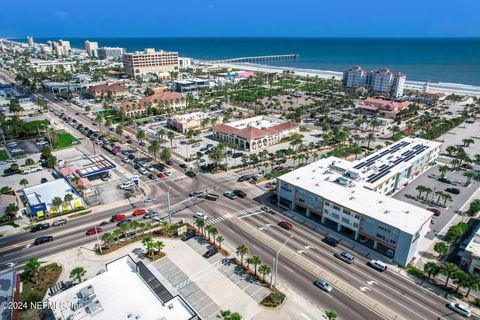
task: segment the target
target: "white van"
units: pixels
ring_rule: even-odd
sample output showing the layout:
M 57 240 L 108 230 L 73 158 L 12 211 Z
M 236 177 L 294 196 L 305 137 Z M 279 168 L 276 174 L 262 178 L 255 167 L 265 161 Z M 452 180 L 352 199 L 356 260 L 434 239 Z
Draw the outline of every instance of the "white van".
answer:
M 381 261 L 377 260 L 372 260 L 368 262 L 369 265 L 374 268 L 378 270 L 383 272 L 383 271 L 387 270 L 387 265 Z

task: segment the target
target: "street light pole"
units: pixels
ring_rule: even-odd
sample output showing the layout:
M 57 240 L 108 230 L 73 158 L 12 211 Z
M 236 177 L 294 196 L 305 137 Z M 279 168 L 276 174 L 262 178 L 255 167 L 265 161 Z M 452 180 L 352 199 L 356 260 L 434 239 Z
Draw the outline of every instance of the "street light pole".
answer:
M 167 197 L 168 213 L 169 223 L 171 226 L 172 222 L 171 211 L 170 196 L 169 192 L 170 190 L 170 186 L 167 191 Z
M 279 249 L 276 254 L 275 263 L 275 271 L 274 269 L 275 275 L 275 283 L 274 287 L 278 286 L 277 285 L 278 277 L 278 269 L 279 259 L 279 255 L 281 251 L 286 245 L 293 237 L 293 235 L 291 235 L 283 244 Z
M 99 236 L 98 234 L 98 230 L 96 226 L 95 228 L 95 232 L 97 240 L 98 245 L 100 252 L 101 255 L 103 253 L 102 248 L 100 242 Z

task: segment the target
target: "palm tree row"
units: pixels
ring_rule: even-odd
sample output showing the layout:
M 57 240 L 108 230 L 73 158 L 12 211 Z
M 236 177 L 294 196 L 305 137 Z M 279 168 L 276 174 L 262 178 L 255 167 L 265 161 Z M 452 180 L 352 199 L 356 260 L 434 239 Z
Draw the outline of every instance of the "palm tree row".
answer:
M 440 190 L 435 191 L 428 187 L 421 185 L 420 185 L 415 188 L 418 192 L 417 198 L 436 204 L 440 206 L 446 207 L 447 200 L 448 201 L 452 201 L 452 196 Z M 433 195 L 430 199 L 429 196 L 431 194 Z M 441 205 L 440 202 L 442 199 L 443 203 Z M 425 195 L 422 197 L 423 193 Z
M 197 218 L 195 221 L 195 225 L 197 228 L 198 232 L 205 236 L 207 236 L 208 241 L 213 240 L 214 245 L 218 245 L 221 250 L 221 248 L 222 244 L 225 240 L 223 236 L 219 235 L 219 231 L 217 227 L 210 225 L 205 225 L 205 220 L 201 218 Z
M 264 263 L 262 263 L 262 259 L 257 255 L 255 255 L 246 259 L 245 260 L 246 264 L 247 262 L 247 269 L 249 269 L 250 265 L 250 264 L 254 266 L 254 273 L 256 277 L 257 275 L 257 270 L 258 268 L 258 272 L 262 275 L 262 281 L 266 282 L 265 281 L 265 277 L 272 272 L 272 270 L 270 266 Z M 249 248 L 244 244 L 242 244 L 237 247 L 236 252 L 237 256 L 240 257 L 240 262 L 242 267 L 244 266 L 244 259 L 245 255 L 247 255 L 249 251 Z
M 104 233 L 102 236 L 103 246 L 109 248 L 114 244 L 118 244 L 120 241 L 127 242 L 130 238 L 137 239 L 140 235 L 143 236 L 147 233 L 151 232 L 152 225 L 148 223 L 140 222 L 134 220 L 130 222 L 122 224 L 120 227 L 115 229 L 111 232 Z
M 468 297 L 472 289 L 476 290 L 480 289 L 480 275 L 467 273 L 459 269 L 455 264 L 451 263 L 445 263 L 441 265 L 434 262 L 427 262 L 423 268 L 424 271 L 427 275 L 429 280 L 438 275 L 441 274 L 445 276 L 445 282 L 444 286 L 447 287 L 451 278 L 456 286 L 455 293 L 458 293 L 459 289 L 462 288 L 467 289 L 466 295 L 464 296 Z

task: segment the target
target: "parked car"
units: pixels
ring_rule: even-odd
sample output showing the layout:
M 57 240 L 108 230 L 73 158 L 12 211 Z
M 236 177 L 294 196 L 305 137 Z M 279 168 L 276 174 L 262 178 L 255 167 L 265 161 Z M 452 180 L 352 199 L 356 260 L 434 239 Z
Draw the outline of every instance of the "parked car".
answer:
M 182 163 L 178 166 L 184 169 L 186 169 L 188 167 L 187 164 L 183 163 Z
M 146 169 L 142 167 L 143 168 L 139 168 L 138 172 L 139 170 L 140 173 L 145 175 L 149 173 L 148 172 L 147 169 Z
M 333 288 L 332 287 L 326 280 L 320 278 L 314 282 L 315 285 L 321 289 L 326 292 L 331 292 Z
M 278 166 L 274 168 L 273 167 L 272 172 L 277 172 L 282 170 L 285 168 L 282 166 Z
M 469 317 L 471 316 L 471 312 L 469 308 L 468 307 L 461 304 L 456 303 L 452 302 L 449 302 L 447 305 L 448 308 L 453 311 L 465 317 Z
M 352 264 L 354 262 L 355 258 L 354 256 L 349 253 L 345 252 L 338 252 L 334 254 L 335 257 L 349 264 Z
M 126 218 L 125 214 L 115 214 L 117 215 L 113 215 L 110 220 L 112 221 L 110 222 L 118 222 L 124 220 Z
M 103 172 L 100 176 L 101 180 L 104 181 L 108 181 L 109 175 L 106 171 L 104 174 Z
M 92 235 L 97 234 L 102 232 L 102 228 L 101 227 L 97 227 L 95 228 L 91 228 L 87 229 L 86 234 L 87 235 Z
M 150 180 L 154 180 L 155 179 L 155 175 L 151 173 L 149 175 L 148 173 L 148 177 Z
M 241 198 L 244 198 L 248 195 L 245 192 L 239 189 L 235 189 L 234 191 L 233 189 L 234 194 Z
M 236 199 L 237 197 L 237 195 L 232 191 L 228 191 L 223 194 L 223 195 L 228 198 L 232 200 Z
M 236 180 L 239 182 L 249 181 L 248 180 L 252 177 L 249 175 L 244 175 L 240 177 Z
M 160 179 L 165 179 L 167 176 L 163 173 L 161 172 L 156 176 Z
M 146 211 L 145 209 L 137 209 L 133 211 L 132 215 L 135 216 L 141 215 L 147 212 Z
M 387 270 L 387 265 L 381 261 L 377 260 L 370 260 L 368 263 L 368 265 L 377 270 L 382 272 Z
M 206 200 L 215 201 L 219 198 L 219 195 L 211 193 L 209 193 L 204 196 L 204 197 Z
M 325 237 L 322 241 L 333 247 L 336 247 L 339 241 L 336 239 L 332 237 L 326 236 L 328 237 Z
M 182 239 L 180 240 L 184 241 L 188 241 L 190 239 L 194 238 L 196 235 L 195 230 L 194 232 L 193 230 L 188 232 L 180 238 Z
M 281 221 L 278 223 L 278 227 L 279 226 L 287 230 L 291 230 L 293 227 L 294 226 L 290 223 L 286 221 Z
M 143 200 L 145 201 L 143 202 L 148 203 L 156 201 L 156 197 L 148 197 Z
M 152 219 L 156 214 L 155 212 L 149 211 L 151 212 L 147 212 L 143 217 L 143 219 Z
M 40 237 L 36 239 L 35 238 L 34 245 L 39 245 L 44 243 L 53 241 L 53 236 L 44 236 Z
M 444 178 L 440 178 L 437 180 L 443 183 L 449 184 L 453 184 L 451 180 L 448 179 L 443 177 Z
M 456 195 L 460 194 L 460 190 L 457 188 L 448 188 L 446 189 L 445 190 L 445 191 Z
M 441 215 L 441 211 L 438 209 L 430 207 L 428 207 L 425 209 L 434 213 L 434 217 L 435 216 L 437 217 Z
M 234 158 L 238 158 L 243 156 L 243 153 L 239 152 L 235 153 L 234 153 L 232 157 Z
M 43 224 L 38 224 L 34 226 L 30 229 L 30 232 L 34 232 L 32 233 L 39 231 L 44 230 L 49 228 L 51 226 L 47 223 L 41 223 Z
M 204 196 L 204 192 L 198 191 L 194 191 L 189 193 L 189 197 L 203 198 Z
M 44 183 L 48 182 L 48 179 L 46 178 L 41 178 L 40 183 Z
M 173 161 L 172 160 L 168 160 L 167 162 L 166 160 L 166 164 L 171 166 L 172 164 L 173 166 Z
M 208 258 L 212 257 L 213 256 L 218 253 L 218 250 L 216 248 L 212 248 L 208 250 L 203 256 L 203 257 Z
M 200 212 L 196 212 L 193 216 L 194 219 L 201 219 L 205 220 L 209 217 L 204 213 Z

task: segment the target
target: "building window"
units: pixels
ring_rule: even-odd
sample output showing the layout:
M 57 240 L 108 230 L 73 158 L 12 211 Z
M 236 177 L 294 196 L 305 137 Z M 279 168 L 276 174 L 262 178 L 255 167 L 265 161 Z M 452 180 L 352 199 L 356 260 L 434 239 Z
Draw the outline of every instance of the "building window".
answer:
M 358 223 L 354 222 L 353 225 L 355 228 L 358 228 L 359 224 L 358 226 Z
M 351 211 L 347 209 L 344 208 L 343 211 L 343 213 L 347 215 L 351 215 Z
M 330 203 L 326 201 L 325 202 L 325 206 L 330 206 Z
M 324 214 L 329 215 L 329 211 L 326 209 L 324 209 Z
M 334 213 L 332 213 L 331 216 L 336 219 L 338 220 L 339 219 L 339 215 Z
M 342 217 L 341 221 L 342 219 L 342 222 L 349 224 L 349 222 L 350 222 L 348 218 Z
M 341 209 L 341 208 L 335 205 L 333 207 L 335 210 L 340 211 Z

